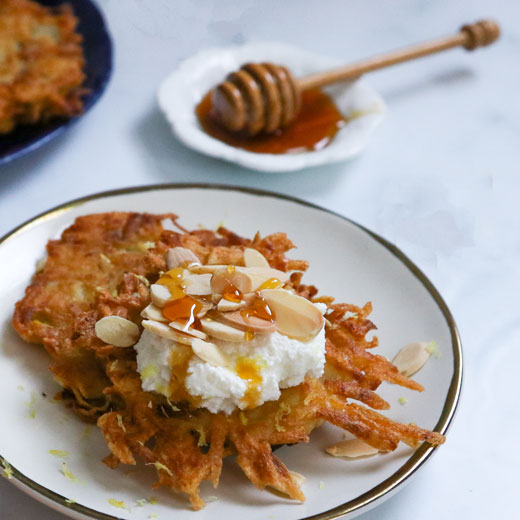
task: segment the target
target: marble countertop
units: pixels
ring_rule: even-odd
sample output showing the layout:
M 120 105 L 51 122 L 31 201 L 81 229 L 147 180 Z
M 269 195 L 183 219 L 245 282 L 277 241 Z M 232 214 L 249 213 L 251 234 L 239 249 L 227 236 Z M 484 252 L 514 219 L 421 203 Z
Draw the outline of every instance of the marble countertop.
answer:
M 461 334 L 465 357 L 465 379 L 461 404 L 445 445 L 405 488 L 382 505 L 360 517 L 364 520 L 389 519 L 514 518 L 520 457 L 516 446 L 520 422 L 514 384 L 520 364 L 520 316 L 517 308 L 520 291 L 520 212 L 517 200 L 520 189 L 520 104 L 517 98 L 520 85 L 520 4 L 507 0 L 461 0 L 456 2 L 425 0 L 397 0 L 393 2 L 362 0 L 317 2 L 285 1 L 224 0 L 203 2 L 155 0 L 100 0 L 115 43 L 115 71 L 104 97 L 81 122 L 47 146 L 0 169 L 0 236 L 36 214 L 62 202 L 101 190 L 154 183 L 207 182 L 256 187 L 293 195 L 346 215 L 398 245 L 432 280 L 453 312 Z M 372 74 L 369 80 L 388 104 L 388 116 L 361 157 L 347 163 L 276 176 L 254 172 L 196 154 L 174 140 L 155 102 L 156 86 L 179 61 L 206 47 L 258 40 L 284 41 L 326 54 L 350 60 L 456 30 L 460 24 L 491 16 L 501 23 L 504 35 L 495 46 L 471 54 L 458 50 Z M 65 518 L 29 498 L 0 478 L 0 519 L 59 520 Z

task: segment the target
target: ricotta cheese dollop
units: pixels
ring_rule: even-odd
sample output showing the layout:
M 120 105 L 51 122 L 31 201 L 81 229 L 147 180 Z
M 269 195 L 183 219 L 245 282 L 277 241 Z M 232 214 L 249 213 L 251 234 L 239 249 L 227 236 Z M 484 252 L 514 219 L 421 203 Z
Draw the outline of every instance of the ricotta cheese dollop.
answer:
M 319 377 L 323 374 L 325 361 L 325 332 L 324 328 L 313 338 L 306 342 L 291 338 L 278 332 L 270 334 L 257 334 L 252 340 L 243 342 L 229 342 L 216 339 L 211 340 L 232 360 L 228 367 L 211 365 L 195 355 L 190 359 L 185 380 L 185 386 L 190 395 L 200 400 L 199 405 L 214 413 L 222 411 L 230 415 L 236 408 L 243 409 L 259 406 L 265 402 L 277 400 L 281 394 L 281 389 L 296 386 L 302 383 L 306 377 Z M 137 353 L 138 370 L 141 376 L 143 390 L 161 393 L 168 398 L 175 398 L 169 394 L 171 371 L 169 360 L 176 349 L 187 348 L 174 341 L 145 330 L 134 347 Z M 240 370 L 240 366 L 254 367 L 255 377 L 251 378 L 251 369 L 244 373 Z M 247 399 L 251 390 L 254 395 L 254 403 Z

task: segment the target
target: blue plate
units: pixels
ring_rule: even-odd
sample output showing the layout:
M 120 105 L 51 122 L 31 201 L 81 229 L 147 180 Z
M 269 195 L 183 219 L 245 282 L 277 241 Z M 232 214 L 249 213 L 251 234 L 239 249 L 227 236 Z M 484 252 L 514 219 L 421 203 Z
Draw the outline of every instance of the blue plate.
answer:
M 82 115 L 96 102 L 103 92 L 110 78 L 112 67 L 112 43 L 103 17 L 95 3 L 90 0 L 38 0 L 40 4 L 47 6 L 56 6 L 66 3 L 71 5 L 78 20 L 77 31 L 83 35 L 83 47 L 85 59 L 85 69 L 86 79 L 83 86 L 89 91 L 83 98 L 84 104 L 84 111 Z M 0 136 L 0 165 L 7 163 L 38 148 L 63 132 L 82 116 L 64 119 L 56 119 L 44 124 L 17 126 L 15 130 L 5 135 Z

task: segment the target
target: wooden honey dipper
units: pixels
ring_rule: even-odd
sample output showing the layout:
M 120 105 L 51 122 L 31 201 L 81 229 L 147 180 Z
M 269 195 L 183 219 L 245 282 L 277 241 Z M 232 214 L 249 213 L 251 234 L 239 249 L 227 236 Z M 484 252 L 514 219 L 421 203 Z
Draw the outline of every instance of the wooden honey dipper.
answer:
M 422 43 L 359 61 L 353 64 L 295 79 L 286 67 L 269 63 L 247 63 L 236 72 L 229 74 L 225 81 L 219 84 L 212 92 L 212 117 L 218 120 L 221 125 L 231 132 L 241 132 L 252 136 L 262 133 L 271 133 L 291 122 L 298 113 L 301 102 L 301 92 L 308 89 L 326 86 L 339 81 L 354 79 L 365 73 L 460 46 L 470 51 L 493 43 L 500 36 L 500 29 L 497 23 L 491 20 L 482 20 L 470 25 L 464 25 L 457 34 Z

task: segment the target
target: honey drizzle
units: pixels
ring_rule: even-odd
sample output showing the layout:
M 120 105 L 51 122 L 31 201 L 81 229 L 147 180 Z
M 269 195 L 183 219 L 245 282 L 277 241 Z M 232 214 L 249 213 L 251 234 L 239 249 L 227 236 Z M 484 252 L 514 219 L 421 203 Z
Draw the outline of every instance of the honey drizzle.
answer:
M 193 355 L 193 352 L 191 348 L 185 345 L 177 344 L 175 348 L 171 351 L 169 359 L 169 364 L 171 371 L 169 390 L 170 398 L 175 401 L 180 401 L 184 400 L 189 402 L 196 407 L 200 404 L 201 399 L 190 394 L 186 388 L 185 382 L 190 361 Z
M 187 319 L 189 323 L 187 326 L 194 322 L 196 314 L 202 309 L 202 305 L 200 302 L 189 296 L 185 296 L 181 298 L 168 301 L 162 309 L 162 313 L 164 317 L 171 321 L 175 321 L 181 319 Z
M 260 400 L 261 386 L 263 379 L 261 374 L 262 366 L 257 360 L 250 358 L 244 357 L 238 359 L 236 365 L 235 370 L 238 376 L 247 382 L 247 389 L 242 400 L 247 409 L 255 407 Z
M 183 281 L 184 268 L 175 268 L 168 271 L 162 275 L 156 283 L 160 285 L 166 286 L 169 290 L 171 294 L 171 299 L 174 300 L 182 298 L 185 296 Z
M 232 302 L 237 303 L 241 302 L 243 298 L 243 293 L 232 284 L 229 284 L 225 289 L 222 296 L 225 300 Z
M 246 323 L 251 316 L 252 316 L 274 323 L 274 316 L 270 308 L 265 300 L 260 296 L 256 295 L 251 305 L 240 310 L 240 314 Z
M 279 279 L 275 278 L 271 278 L 267 280 L 264 283 L 259 286 L 258 290 L 269 289 L 275 289 L 283 287 L 284 284 Z

